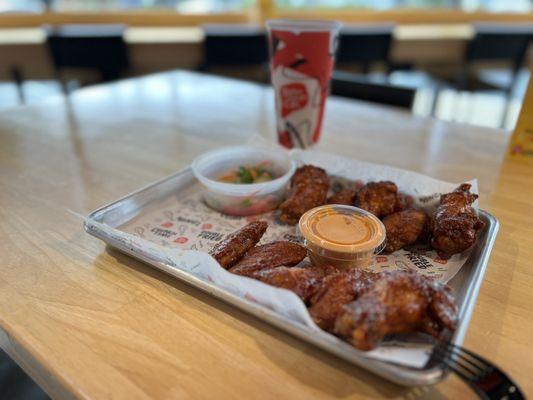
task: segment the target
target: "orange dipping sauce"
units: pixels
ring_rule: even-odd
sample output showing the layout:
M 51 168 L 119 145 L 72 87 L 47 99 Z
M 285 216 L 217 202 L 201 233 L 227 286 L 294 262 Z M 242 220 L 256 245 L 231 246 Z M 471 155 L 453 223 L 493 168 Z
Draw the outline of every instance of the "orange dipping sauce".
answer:
M 372 214 L 364 210 L 355 207 L 343 205 L 325 205 L 310 210 L 301 217 L 299 223 L 300 232 L 305 240 L 305 244 L 308 250 L 308 255 L 312 263 L 318 265 L 332 265 L 339 268 L 366 267 L 373 263 L 374 255 L 380 252 L 384 246 L 386 235 L 385 228 L 380 220 Z

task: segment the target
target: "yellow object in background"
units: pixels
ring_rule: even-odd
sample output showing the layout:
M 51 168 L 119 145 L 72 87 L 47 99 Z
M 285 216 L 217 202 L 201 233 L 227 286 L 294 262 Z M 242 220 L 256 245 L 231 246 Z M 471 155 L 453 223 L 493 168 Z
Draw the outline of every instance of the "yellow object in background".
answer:
M 528 88 L 523 103 L 522 107 L 515 130 L 512 135 L 508 151 L 508 157 L 512 159 L 521 159 L 533 161 L 533 74 L 529 80 Z

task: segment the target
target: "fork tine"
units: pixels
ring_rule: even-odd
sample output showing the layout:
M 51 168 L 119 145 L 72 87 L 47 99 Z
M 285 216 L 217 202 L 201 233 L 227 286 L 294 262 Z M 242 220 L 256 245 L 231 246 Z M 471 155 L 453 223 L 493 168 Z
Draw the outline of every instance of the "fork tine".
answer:
M 472 352 L 452 343 L 443 342 L 434 342 L 433 352 L 430 358 L 431 362 L 439 362 L 443 368 L 447 368 L 455 373 L 477 393 L 482 399 L 507 399 L 524 400 L 525 398 L 520 389 L 512 380 L 510 377 L 496 366 Z M 428 362 L 427 366 L 431 368 L 432 363 Z
M 480 370 L 477 374 L 484 376 L 493 372 L 494 370 L 494 366 L 486 360 L 474 353 L 468 350 L 456 345 L 452 343 L 449 343 L 448 346 L 451 350 L 456 352 L 452 353 Z
M 448 366 L 448 362 L 451 362 L 467 371 L 471 374 L 476 376 L 482 374 L 483 370 L 476 365 L 471 363 L 469 360 L 462 358 L 463 357 L 460 353 L 456 353 L 448 352 L 439 347 L 435 347 L 434 351 L 441 357 L 436 360 L 442 362 L 449 361 L 446 363 Z
M 448 352 L 449 354 L 460 358 L 469 364 L 476 368 L 480 370 L 484 370 L 490 367 L 489 365 L 483 363 L 475 357 L 467 352 L 462 348 L 451 343 L 447 343 L 444 348 L 441 346 L 436 346 L 442 348 L 444 352 Z
M 458 346 L 453 343 L 449 342 L 447 345 L 469 356 L 484 367 L 485 368 L 489 368 L 492 364 L 485 359 L 469 350 L 462 347 Z
M 458 375 L 463 379 L 467 381 L 472 381 L 475 376 L 474 374 L 468 373 L 463 370 L 459 368 L 457 363 L 451 362 L 447 359 L 445 357 L 442 361 L 446 366 Z

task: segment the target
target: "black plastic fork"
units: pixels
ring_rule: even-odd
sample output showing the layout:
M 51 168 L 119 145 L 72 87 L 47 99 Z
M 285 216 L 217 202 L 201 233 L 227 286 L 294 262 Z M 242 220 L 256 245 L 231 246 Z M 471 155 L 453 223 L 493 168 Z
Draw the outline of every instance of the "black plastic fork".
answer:
M 517 384 L 512 381 L 506 374 L 492 363 L 478 355 L 468 350 L 458 346 L 452 343 L 443 341 L 435 344 L 431 358 L 432 362 L 444 364 L 446 368 L 454 372 L 477 393 L 480 398 L 490 400 L 517 400 L 525 398 Z

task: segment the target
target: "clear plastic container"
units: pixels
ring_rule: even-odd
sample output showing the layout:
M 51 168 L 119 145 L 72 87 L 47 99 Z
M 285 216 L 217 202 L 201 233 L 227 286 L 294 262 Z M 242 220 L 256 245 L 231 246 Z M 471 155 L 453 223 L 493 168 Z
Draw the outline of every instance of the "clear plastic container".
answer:
M 244 216 L 264 213 L 275 209 L 283 201 L 288 185 L 289 180 L 295 171 L 295 163 L 284 150 L 244 146 L 222 148 L 205 153 L 197 157 L 192 164 L 193 172 L 204 188 L 203 195 L 205 202 L 211 207 L 225 214 L 239 216 Z M 263 162 L 268 163 L 268 168 L 278 177 L 270 181 L 250 184 L 236 184 L 217 181 L 220 176 L 230 170 L 239 168 L 241 166 L 256 165 Z
M 311 209 L 300 218 L 299 229 L 308 250 L 308 255 L 312 263 L 318 265 L 332 265 L 339 268 L 359 267 L 363 268 L 373 264 L 374 255 L 379 253 L 384 247 L 386 236 L 385 227 L 377 217 L 366 211 L 355 207 L 343 205 L 326 205 Z

